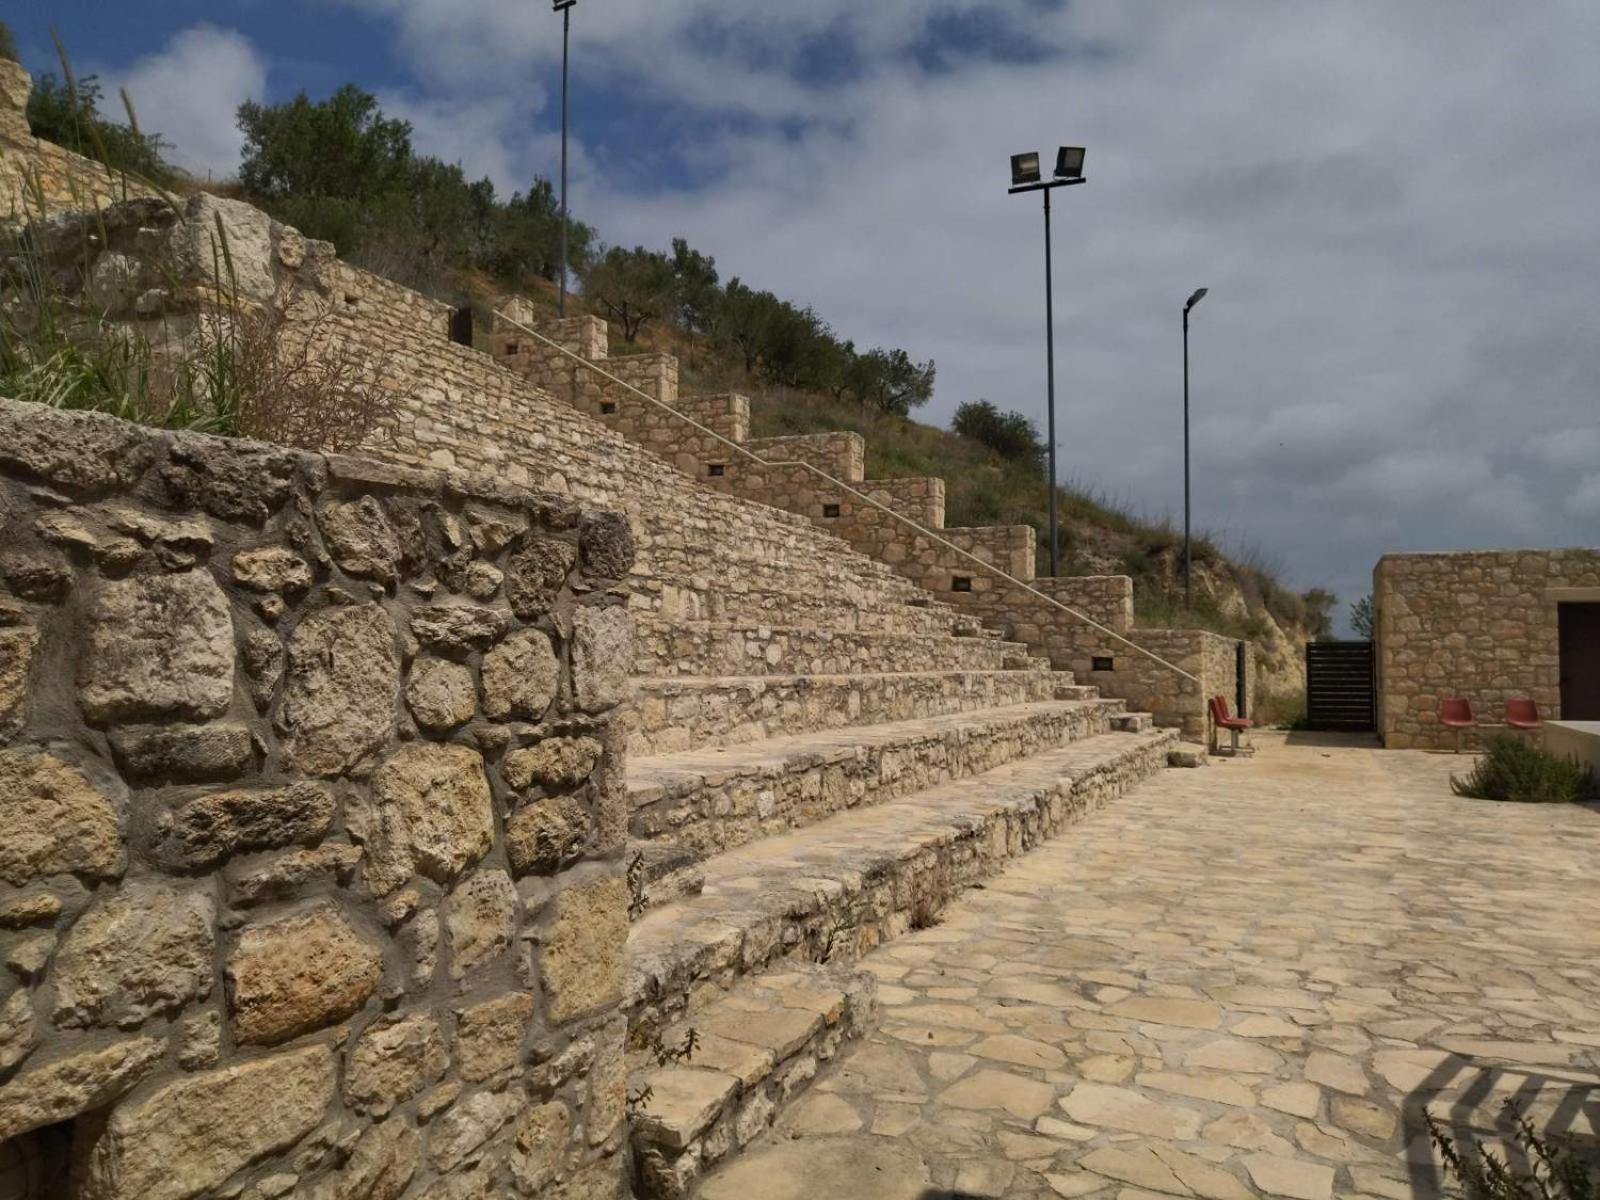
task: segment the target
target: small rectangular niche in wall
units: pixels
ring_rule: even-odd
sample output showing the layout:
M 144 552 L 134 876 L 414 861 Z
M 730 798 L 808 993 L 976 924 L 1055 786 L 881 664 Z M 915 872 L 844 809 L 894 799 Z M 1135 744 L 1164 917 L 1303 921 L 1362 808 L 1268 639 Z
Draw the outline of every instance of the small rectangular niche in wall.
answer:
M 519 343 L 512 341 L 508 341 L 504 347 L 504 354 L 507 356 L 515 355 L 519 349 Z
M 618 407 L 615 402 L 607 401 L 602 401 L 599 408 L 601 415 L 611 415 L 616 413 Z
M 972 592 L 972 577 L 957 576 L 952 578 L 951 590 L 955 592 Z
M 841 509 L 840 505 L 836 503 L 823 505 L 823 518 L 838 518 L 841 514 Z
M 710 477 L 721 477 L 725 475 L 725 464 L 708 464 L 707 470 Z
M 1114 671 L 1115 667 L 1114 662 L 1114 658 L 1110 656 L 1092 656 L 1091 669 L 1094 671 Z

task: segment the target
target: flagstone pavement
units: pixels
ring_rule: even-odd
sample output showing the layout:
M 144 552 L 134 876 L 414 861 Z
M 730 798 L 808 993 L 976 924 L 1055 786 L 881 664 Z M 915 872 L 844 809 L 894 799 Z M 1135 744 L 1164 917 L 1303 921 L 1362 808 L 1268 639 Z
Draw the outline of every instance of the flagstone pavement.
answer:
M 701 1188 L 703 1200 L 1014 1198 L 1283 1197 L 1421 1197 L 1441 1194 L 1421 1115 L 1424 1104 L 1457 1132 L 1492 1137 L 1506 1097 L 1515 1095 L 1539 1126 L 1591 1137 L 1600 1126 L 1600 812 L 1587 808 L 1496 804 L 1453 797 L 1447 777 L 1470 757 L 1378 749 L 1316 735 L 1259 734 L 1257 756 L 1165 772 L 948 907 L 940 924 L 898 939 L 863 960 L 880 981 L 878 1030 L 842 1056 L 772 1131 Z

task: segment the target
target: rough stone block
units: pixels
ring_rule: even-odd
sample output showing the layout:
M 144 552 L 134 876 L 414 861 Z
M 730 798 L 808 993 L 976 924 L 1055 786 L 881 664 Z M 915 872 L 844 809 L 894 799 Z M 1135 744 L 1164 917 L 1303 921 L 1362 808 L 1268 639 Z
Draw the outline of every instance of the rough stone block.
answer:
M 572 1119 L 565 1105 L 556 1100 L 527 1106 L 518 1120 L 509 1161 L 511 1178 L 520 1195 L 527 1197 L 543 1196 L 560 1170 L 567 1147 Z
M 151 855 L 163 864 L 178 870 L 213 866 L 234 854 L 312 841 L 326 833 L 335 813 L 335 799 L 323 784 L 301 783 L 282 788 L 216 792 L 189 800 L 156 821 Z
M 510 555 L 505 568 L 505 595 L 513 611 L 519 619 L 530 621 L 542 616 L 552 608 L 577 560 L 577 549 L 569 543 L 530 537 Z
M 498 870 L 482 870 L 466 878 L 452 891 L 445 904 L 445 925 L 449 935 L 451 951 L 450 974 L 453 979 L 460 979 L 473 969 L 493 959 L 510 947 L 516 928 L 517 898 L 515 888 L 507 874 Z
M 214 906 L 210 897 L 199 891 L 183 891 L 162 885 L 134 884 L 109 894 L 89 909 L 69 931 L 57 953 L 51 975 L 54 991 L 52 1019 L 57 1026 L 76 1027 L 115 1025 L 130 1028 L 159 1013 L 175 1011 L 190 1000 L 208 995 L 213 984 Z
M 439 1171 L 451 1171 L 460 1165 L 516 1115 L 523 1103 L 514 1090 L 504 1093 L 477 1092 L 460 1101 L 435 1123 L 429 1138 L 428 1153 L 432 1165 Z
M 295 628 L 288 643 L 288 679 L 277 722 L 287 735 L 286 756 L 292 766 L 311 775 L 331 776 L 363 768 L 392 737 L 396 726 L 395 702 L 399 686 L 400 663 L 393 625 L 378 605 L 327 608 L 310 615 Z
M 330 551 L 340 567 L 351 575 L 373 579 L 385 584 L 393 583 L 397 577 L 401 553 L 398 537 L 378 500 L 370 495 L 349 503 L 328 505 L 318 512 L 320 527 Z
M 522 1044 L 535 1009 L 534 996 L 525 992 L 512 992 L 457 1011 L 456 1054 L 461 1077 L 469 1082 L 481 1082 L 516 1066 L 520 1060 Z
M 198 727 L 170 726 L 138 727 L 112 730 L 109 740 L 118 765 L 127 777 L 139 780 L 214 781 L 230 779 L 242 773 L 250 764 L 253 749 L 250 730 L 241 724 L 219 724 Z
M 165 1041 L 157 1038 L 139 1038 L 97 1050 L 71 1055 L 34 1068 L 0 1087 L 0 1142 L 32 1129 L 66 1120 L 110 1103 L 155 1070 L 165 1052 Z
M 36 878 L 69 873 L 88 879 L 119 878 L 125 866 L 117 808 L 79 771 L 49 754 L 0 749 L 0 811 L 5 814 L 5 835 L 0 838 L 0 877 L 18 887 Z
M 101 584 L 89 602 L 85 618 L 84 647 L 79 669 L 79 697 L 85 713 L 92 721 L 105 722 L 176 717 L 201 721 L 223 715 L 232 697 L 235 656 L 232 620 L 226 596 L 207 570 L 198 569 L 170 575 L 135 577 Z
M 450 1062 L 437 1021 L 425 1013 L 381 1019 L 367 1028 L 352 1047 L 345 1073 L 344 1094 L 346 1102 L 358 1110 L 380 1116 L 442 1078 Z
M 26 722 L 29 709 L 29 689 L 33 657 L 38 641 L 37 630 L 25 628 L 0 628 L 0 741 L 7 740 L 21 730 Z
M 560 677 L 560 666 L 547 635 L 538 630 L 526 630 L 513 634 L 484 655 L 481 670 L 484 714 L 495 720 L 517 719 L 540 720 L 555 697 Z
M 572 667 L 574 696 L 577 707 L 587 712 L 598 712 L 620 703 L 628 697 L 630 677 L 634 656 L 631 618 L 622 607 L 597 608 L 586 607 L 575 610 L 573 620 Z
M 335 1093 L 335 1064 L 330 1047 L 312 1046 L 182 1079 L 161 1088 L 138 1103 L 115 1108 L 93 1142 L 81 1150 L 83 1200 L 187 1200 L 209 1194 L 242 1167 L 294 1144 L 320 1123 Z
M 555 797 L 530 803 L 519 809 L 508 821 L 506 831 L 507 854 L 516 874 L 551 874 L 579 856 L 587 843 L 593 823 L 583 804 L 570 797 Z
M 602 877 L 560 892 L 552 904 L 553 912 L 539 959 L 542 980 L 548 995 L 548 1015 L 553 1022 L 561 1023 L 611 1007 L 620 1001 L 625 978 L 628 892 L 622 878 Z
M 239 1040 L 244 1043 L 274 1044 L 336 1022 L 358 1011 L 377 989 L 382 975 L 382 952 L 362 936 L 334 905 L 326 905 L 243 930 L 226 966 L 230 1004 Z
M 492 800 L 481 757 L 468 747 L 413 742 L 398 749 L 375 773 L 372 788 L 374 807 L 367 831 L 367 883 L 380 896 L 396 889 L 417 869 L 440 883 L 448 883 L 490 850 L 494 836 Z
M 477 693 L 470 668 L 444 659 L 428 658 L 414 663 L 406 689 L 407 702 L 418 725 L 429 732 L 444 733 L 470 720 L 476 711 Z

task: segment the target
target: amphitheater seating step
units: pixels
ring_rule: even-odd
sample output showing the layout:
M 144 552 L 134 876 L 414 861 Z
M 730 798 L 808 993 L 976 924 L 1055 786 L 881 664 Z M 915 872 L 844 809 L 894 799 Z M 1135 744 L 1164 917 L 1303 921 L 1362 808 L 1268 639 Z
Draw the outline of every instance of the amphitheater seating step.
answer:
M 1070 674 L 1031 669 L 977 671 L 869 672 L 841 675 L 768 675 L 712 677 L 636 677 L 636 702 L 630 718 L 630 754 L 669 753 L 693 747 L 739 744 L 819 729 L 850 727 L 1055 699 L 1062 687 L 1070 687 Z M 1087 699 L 1096 693 L 1089 689 L 1066 698 Z
M 779 961 L 845 962 L 886 939 L 935 917 L 945 902 L 1022 852 L 1166 765 L 1178 735 L 1169 729 L 1100 734 L 996 768 L 979 776 L 926 789 L 887 803 L 836 815 L 811 826 L 719 854 L 703 863 L 704 891 L 646 912 L 631 928 L 629 940 L 630 974 L 625 1002 L 632 1028 L 662 1028 L 719 1000 L 743 979 Z
M 998 632 L 983 630 L 952 636 L 953 630 L 928 633 L 872 632 L 746 622 L 664 621 L 645 619 L 638 622 L 636 671 L 645 676 L 764 674 L 843 674 L 861 671 L 909 671 L 933 669 L 1011 669 L 1010 660 L 1030 658 L 1025 644 L 1004 640 Z
M 725 748 L 705 747 L 668 754 L 631 756 L 627 769 L 632 812 L 630 833 L 635 849 L 645 856 L 643 877 L 653 890 L 652 901 L 690 889 L 698 862 L 716 853 L 785 830 L 815 823 L 838 812 L 878 804 L 906 794 L 975 775 L 1071 741 L 1101 733 L 1126 716 L 1121 700 L 1095 699 L 1024 704 L 896 722 L 810 732 Z
M 686 1019 L 660 1029 L 634 1028 L 629 1059 L 629 1090 L 633 1103 L 632 1142 L 640 1200 L 666 1200 L 687 1195 L 695 1179 L 761 1134 L 784 1107 L 805 1090 L 820 1066 L 833 1058 L 845 1041 L 861 1037 L 871 1027 L 875 1002 L 875 980 L 868 972 L 843 966 L 788 962 L 770 972 L 747 979 L 737 989 Z

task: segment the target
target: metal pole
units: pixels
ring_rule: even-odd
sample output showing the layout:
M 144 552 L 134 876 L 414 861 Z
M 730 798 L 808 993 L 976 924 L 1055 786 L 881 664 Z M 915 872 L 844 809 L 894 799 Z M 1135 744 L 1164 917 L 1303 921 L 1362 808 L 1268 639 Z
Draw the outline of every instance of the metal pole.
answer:
M 562 92 L 561 165 L 560 288 L 558 307 L 558 315 L 564 318 L 567 292 L 568 270 L 568 59 L 570 35 L 570 19 L 571 5 L 563 9 L 563 59 Z
M 1186 612 L 1191 610 L 1192 589 L 1191 584 L 1191 505 L 1190 480 L 1189 364 L 1188 341 L 1189 311 L 1186 305 L 1183 314 L 1183 420 L 1184 454 L 1184 599 Z
M 1047 419 L 1048 429 L 1049 511 L 1049 555 L 1050 577 L 1055 579 L 1059 574 L 1059 540 L 1057 506 L 1055 379 L 1053 341 L 1053 295 L 1050 206 L 1050 188 L 1043 188 L 1045 229 L 1048 401 Z

